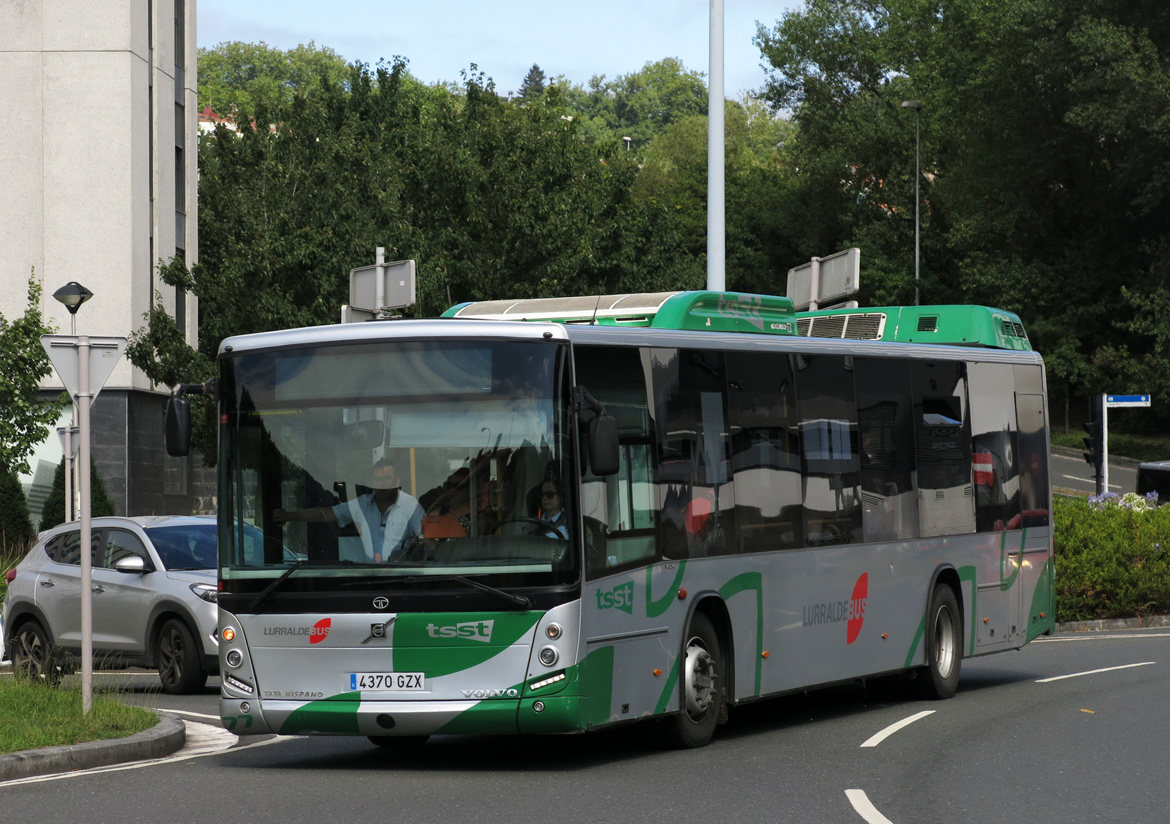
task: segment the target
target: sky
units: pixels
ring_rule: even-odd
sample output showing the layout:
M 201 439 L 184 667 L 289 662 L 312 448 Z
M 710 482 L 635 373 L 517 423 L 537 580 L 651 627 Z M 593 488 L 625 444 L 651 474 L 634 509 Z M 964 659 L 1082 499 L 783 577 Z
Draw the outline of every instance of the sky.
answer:
M 329 48 L 351 62 L 357 60 L 370 65 L 400 55 L 408 59 L 409 72 L 424 83 L 456 82 L 472 62 L 494 81 L 500 94 L 516 90 L 534 62 L 549 79 L 561 74 L 572 83 L 585 87 L 595 74 L 612 78 L 640 70 L 647 63 L 675 56 L 691 71 L 709 72 L 710 0 L 594 0 L 581 4 L 526 0 L 331 0 L 196 0 L 198 46 L 209 49 L 224 41 L 261 42 L 283 50 L 311 42 Z M 803 8 L 803 0 L 724 0 L 724 93 L 730 99 L 763 87 L 766 78 L 759 49 L 752 43 L 758 21 L 770 28 L 787 11 Z

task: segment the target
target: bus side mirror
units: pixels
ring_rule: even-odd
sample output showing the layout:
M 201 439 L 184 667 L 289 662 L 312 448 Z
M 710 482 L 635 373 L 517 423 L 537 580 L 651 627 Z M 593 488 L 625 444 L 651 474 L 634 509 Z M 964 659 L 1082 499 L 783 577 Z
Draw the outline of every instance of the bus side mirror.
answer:
M 188 455 L 190 448 L 191 427 L 190 422 L 190 401 L 185 397 L 172 396 L 168 400 L 165 423 L 165 436 L 167 453 L 173 457 L 182 457 Z
M 617 474 L 619 467 L 619 443 L 616 419 L 609 415 L 599 415 L 591 420 L 588 426 L 590 467 L 593 474 L 600 477 Z

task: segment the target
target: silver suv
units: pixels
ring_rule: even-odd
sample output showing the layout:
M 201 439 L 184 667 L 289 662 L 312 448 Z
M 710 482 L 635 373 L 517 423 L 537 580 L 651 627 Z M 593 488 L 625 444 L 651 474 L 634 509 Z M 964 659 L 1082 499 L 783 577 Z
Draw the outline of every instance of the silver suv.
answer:
M 153 517 L 104 517 L 92 519 L 92 628 L 94 669 L 106 669 L 130 666 L 157 668 L 165 691 L 174 695 L 202 691 L 209 674 L 218 671 L 216 552 L 216 518 L 157 516 Z M 3 607 L 4 649 L 17 674 L 54 681 L 79 663 L 82 639 L 80 609 L 80 524 L 73 521 L 42 533 L 32 550 L 16 568 L 7 572 L 8 588 Z

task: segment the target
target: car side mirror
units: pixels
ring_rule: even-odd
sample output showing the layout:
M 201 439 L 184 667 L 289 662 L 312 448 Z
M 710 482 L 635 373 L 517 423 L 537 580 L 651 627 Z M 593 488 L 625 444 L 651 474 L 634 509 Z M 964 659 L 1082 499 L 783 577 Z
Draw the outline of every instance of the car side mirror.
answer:
M 119 572 L 132 574 L 134 573 L 141 574 L 152 571 L 148 565 L 146 559 L 138 555 L 129 555 L 117 561 L 114 566 L 115 570 Z

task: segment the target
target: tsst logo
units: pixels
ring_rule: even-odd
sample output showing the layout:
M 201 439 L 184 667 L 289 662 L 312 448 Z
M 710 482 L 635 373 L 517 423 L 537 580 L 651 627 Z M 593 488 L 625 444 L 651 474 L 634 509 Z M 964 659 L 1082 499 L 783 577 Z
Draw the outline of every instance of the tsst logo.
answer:
M 458 638 L 486 643 L 490 643 L 494 624 L 494 619 L 485 621 L 469 622 L 441 626 L 430 623 L 426 626 L 429 636 L 433 638 Z
M 616 586 L 609 592 L 597 590 L 597 605 L 599 609 L 617 609 L 631 615 L 633 611 L 634 590 L 632 581 Z

